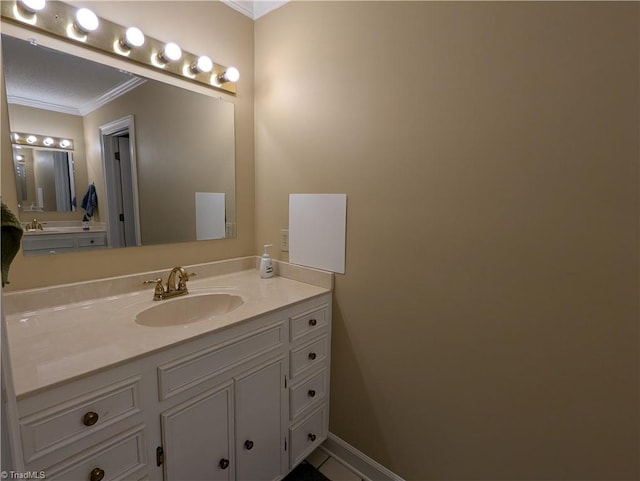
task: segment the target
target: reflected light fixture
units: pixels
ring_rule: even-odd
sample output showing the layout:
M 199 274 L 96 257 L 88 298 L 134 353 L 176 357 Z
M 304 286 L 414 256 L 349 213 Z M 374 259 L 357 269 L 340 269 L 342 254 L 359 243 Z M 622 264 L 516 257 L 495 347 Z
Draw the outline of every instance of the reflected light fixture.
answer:
M 98 28 L 99 24 L 99 20 L 95 13 L 90 10 L 86 8 L 81 8 L 76 12 L 74 26 L 81 34 L 87 34 L 94 31 Z
M 43 9 L 46 4 L 46 0 L 19 0 L 17 3 L 20 8 L 29 13 L 33 14 Z
M 177 44 L 173 42 L 168 42 L 164 47 L 157 55 L 158 60 L 163 64 L 166 64 L 172 61 L 178 61 L 182 56 L 182 50 Z
M 209 73 L 213 68 L 213 61 L 207 56 L 203 55 L 198 57 L 196 61 L 191 64 L 191 71 L 194 73 Z
M 145 37 L 142 31 L 135 27 L 128 27 L 125 33 L 120 39 L 120 46 L 125 49 L 129 50 L 136 47 L 141 47 L 145 42 Z
M 218 76 L 218 80 L 220 83 L 231 82 L 237 82 L 240 75 L 238 69 L 234 67 L 228 67 L 223 73 Z

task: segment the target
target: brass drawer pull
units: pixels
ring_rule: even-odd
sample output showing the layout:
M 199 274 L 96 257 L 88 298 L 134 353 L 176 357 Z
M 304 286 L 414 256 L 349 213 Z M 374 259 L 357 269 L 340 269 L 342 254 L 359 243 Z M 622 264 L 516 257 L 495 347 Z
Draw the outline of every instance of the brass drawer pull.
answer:
M 309 433 L 308 437 L 309 441 L 314 442 L 316 439 L 316 435 L 312 433 Z
M 311 352 L 310 354 L 309 352 L 308 359 L 311 360 L 315 360 L 316 358 L 317 357 L 315 352 Z
M 90 476 L 90 481 L 101 481 L 104 477 L 105 473 L 103 469 L 97 468 L 95 468 L 91 471 Z
M 308 396 L 313 398 L 314 396 L 315 398 L 316 392 L 316 391 L 312 389 L 308 391 Z
M 92 426 L 98 422 L 99 416 L 97 413 L 91 411 L 86 413 L 83 417 L 83 424 L 86 426 Z
M 250 450 L 252 449 L 254 445 L 253 441 L 249 440 L 246 440 L 244 444 L 245 449 Z
M 225 458 L 222 458 L 219 463 L 219 467 L 223 470 L 227 469 L 229 465 L 229 460 Z
M 313 318 L 309 320 L 309 325 L 313 327 L 314 326 L 316 326 L 317 322 L 318 321 L 314 318 Z

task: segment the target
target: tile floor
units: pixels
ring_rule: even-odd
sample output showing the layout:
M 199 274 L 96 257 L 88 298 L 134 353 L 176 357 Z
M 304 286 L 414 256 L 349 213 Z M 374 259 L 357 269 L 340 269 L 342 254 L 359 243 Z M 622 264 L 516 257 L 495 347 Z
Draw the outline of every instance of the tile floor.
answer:
M 320 448 L 318 448 L 306 458 L 306 462 L 307 462 L 315 467 L 327 478 L 332 481 L 362 481 L 361 478 L 340 462 L 330 456 Z

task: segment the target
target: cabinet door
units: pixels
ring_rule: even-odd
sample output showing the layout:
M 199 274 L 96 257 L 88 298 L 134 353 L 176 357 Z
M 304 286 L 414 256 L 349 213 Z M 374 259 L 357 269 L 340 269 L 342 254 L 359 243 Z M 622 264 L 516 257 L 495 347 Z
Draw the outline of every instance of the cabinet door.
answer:
M 230 480 L 234 479 L 232 421 L 233 417 L 232 394 L 232 386 L 230 383 L 222 389 L 207 392 L 181 404 L 161 414 L 162 434 L 165 458 L 165 480 L 169 481 Z
M 283 360 L 279 360 L 236 380 L 236 465 L 237 479 L 242 481 L 269 480 L 279 478 L 281 474 L 281 461 L 284 450 L 284 436 L 282 432 L 282 408 L 284 385 L 284 369 Z

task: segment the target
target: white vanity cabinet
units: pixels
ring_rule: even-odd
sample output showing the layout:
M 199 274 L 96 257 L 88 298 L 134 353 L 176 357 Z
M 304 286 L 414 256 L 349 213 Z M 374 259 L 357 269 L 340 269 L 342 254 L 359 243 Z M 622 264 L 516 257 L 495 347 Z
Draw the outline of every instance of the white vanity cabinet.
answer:
M 326 438 L 328 429 L 331 296 L 327 293 L 211 332 L 79 379 L 18 398 L 19 423 L 25 470 L 45 473 L 47 479 L 100 481 L 117 480 L 193 481 L 200 480 L 277 480 L 282 478 Z
M 26 234 L 22 240 L 22 244 L 24 255 L 51 254 L 89 250 L 105 248 L 107 245 L 106 232 L 102 231 L 97 231 L 93 232 L 62 233 Z

